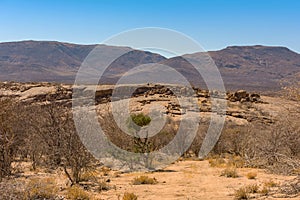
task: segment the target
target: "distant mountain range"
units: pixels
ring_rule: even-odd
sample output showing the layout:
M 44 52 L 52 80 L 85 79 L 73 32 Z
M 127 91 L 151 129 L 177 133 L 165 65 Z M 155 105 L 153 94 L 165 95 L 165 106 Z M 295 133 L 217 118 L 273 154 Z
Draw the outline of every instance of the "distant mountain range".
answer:
M 52 82 L 73 83 L 77 72 L 81 64 L 86 57 L 97 45 L 82 45 L 48 41 L 22 41 L 20 42 L 12 42 L 0 43 L 0 81 L 37 82 Z M 255 91 L 275 91 L 280 89 L 280 82 L 284 80 L 294 79 L 300 72 L 300 54 L 292 51 L 284 47 L 276 47 L 258 46 L 233 46 L 217 51 L 212 51 L 208 53 L 214 61 L 219 69 L 223 78 L 226 87 L 231 90 L 238 89 L 245 89 Z M 170 66 L 177 70 L 191 81 L 195 85 L 204 84 L 199 79 L 199 74 L 195 73 L 195 69 L 184 59 L 180 57 L 166 58 L 158 54 L 145 51 L 135 50 L 125 47 L 107 46 L 103 45 L 102 48 L 109 53 L 122 48 L 130 50 L 130 52 L 122 56 L 111 64 L 101 80 L 102 83 L 115 83 L 120 77 L 120 76 L 133 66 L 151 63 L 157 63 Z M 193 53 L 185 56 L 197 61 L 202 53 Z

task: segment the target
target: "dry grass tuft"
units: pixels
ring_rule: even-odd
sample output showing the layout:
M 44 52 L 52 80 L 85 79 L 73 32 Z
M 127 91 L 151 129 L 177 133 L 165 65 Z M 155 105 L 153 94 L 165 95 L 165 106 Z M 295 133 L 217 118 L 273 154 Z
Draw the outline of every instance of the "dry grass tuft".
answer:
M 240 188 L 237 190 L 236 190 L 234 195 L 236 200 L 242 200 L 246 199 L 246 200 L 251 198 L 250 194 L 258 193 L 259 191 L 259 186 L 256 184 L 251 184 L 253 185 L 248 185 Z
M 70 187 L 67 191 L 67 195 L 66 193 L 68 199 L 73 200 L 90 200 L 90 195 L 84 190 L 80 187 L 78 186 L 74 186 Z
M 269 194 L 270 190 L 270 188 L 266 186 L 265 186 L 258 192 L 262 195 L 265 196 Z
M 249 194 L 250 193 L 258 193 L 259 191 L 259 186 L 256 184 L 252 184 L 247 186 L 246 187 L 246 188 Z
M 221 172 L 221 176 L 224 176 L 230 178 L 236 178 L 240 176 L 238 174 L 236 168 L 232 167 L 230 167 L 225 169 Z
M 211 158 L 208 160 L 211 167 L 226 167 L 226 163 L 225 159 L 218 157 L 220 158 L 214 158 L 216 159 L 212 158 Z
M 43 199 L 55 199 L 56 196 L 58 191 L 55 180 L 52 178 L 44 178 L 40 179 L 37 178 L 30 180 L 25 189 L 25 195 L 24 199 L 28 200 Z
M 123 198 L 121 199 L 126 200 L 137 200 L 138 198 L 136 197 L 138 196 L 133 193 L 131 193 L 125 192 Z
M 257 175 L 257 173 L 255 172 L 248 172 L 250 173 L 246 173 L 248 174 L 246 175 L 248 179 L 256 179 Z
M 250 195 L 247 188 L 245 187 L 241 187 L 243 188 L 238 188 L 240 189 L 236 190 L 234 196 L 236 200 L 246 200 L 250 199 Z
M 276 186 L 280 185 L 272 180 L 270 180 L 265 182 L 264 181 L 264 186 L 271 188 L 272 187 L 278 187 Z
M 104 180 L 103 180 L 99 182 L 98 181 L 98 186 L 97 190 L 100 192 L 101 191 L 107 191 L 111 189 L 110 185 Z
M 241 168 L 245 166 L 245 162 L 243 158 L 239 156 L 230 156 L 227 163 L 228 168 L 229 166 L 232 167 Z
M 137 177 L 133 180 L 133 184 L 135 185 L 148 184 L 156 184 L 157 182 L 158 181 L 154 178 L 151 178 L 147 176 L 139 176 L 141 177 Z

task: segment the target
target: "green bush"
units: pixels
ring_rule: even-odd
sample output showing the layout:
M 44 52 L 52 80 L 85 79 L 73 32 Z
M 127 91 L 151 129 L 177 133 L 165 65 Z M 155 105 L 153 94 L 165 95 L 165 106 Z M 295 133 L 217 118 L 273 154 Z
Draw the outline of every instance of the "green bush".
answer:
M 131 117 L 132 121 L 137 125 L 141 127 L 146 126 L 151 122 L 151 118 L 149 116 L 142 114 L 144 113 L 141 113 L 137 114 L 132 114 Z

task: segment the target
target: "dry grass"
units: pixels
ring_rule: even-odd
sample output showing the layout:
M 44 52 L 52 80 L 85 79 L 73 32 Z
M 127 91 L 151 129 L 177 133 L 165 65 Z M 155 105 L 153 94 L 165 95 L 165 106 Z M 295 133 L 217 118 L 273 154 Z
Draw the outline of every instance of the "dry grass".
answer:
M 252 184 L 247 186 L 246 187 L 246 188 L 249 194 L 250 193 L 258 193 L 259 191 L 259 186 L 256 184 Z
M 232 167 L 229 167 L 225 169 L 221 172 L 221 176 L 224 176 L 228 178 L 236 178 L 240 176 L 238 174 L 236 168 Z
M 227 165 L 228 166 L 239 168 L 241 168 L 245 166 L 245 162 L 243 158 L 239 156 L 230 156 L 228 160 Z
M 265 186 L 258 192 L 262 195 L 265 196 L 269 194 L 270 190 L 270 188 L 266 186 Z
M 208 160 L 211 167 L 226 167 L 226 163 L 225 159 L 218 157 L 220 158 L 211 158 Z
M 259 191 L 259 186 L 256 184 L 251 184 L 253 185 L 249 185 L 242 187 L 237 190 L 236 190 L 234 195 L 237 200 L 249 199 L 251 198 L 250 194 L 258 193 Z
M 245 200 L 250 199 L 250 195 L 247 188 L 246 187 L 242 187 L 235 191 L 234 196 L 236 200 Z
M 112 188 L 110 186 L 105 180 L 101 180 L 103 181 L 98 182 L 98 186 L 97 191 L 100 191 L 98 192 L 103 191 L 107 191 Z
M 80 181 L 94 181 L 98 178 L 96 178 L 97 176 L 97 172 L 95 171 L 87 171 L 83 173 L 82 172 L 80 179 Z
M 90 200 L 90 195 L 84 190 L 80 187 L 78 186 L 74 186 L 70 187 L 67 191 L 67 194 L 66 195 L 68 199 L 73 200 Z
M 280 185 L 272 180 L 270 180 L 265 182 L 264 181 L 264 186 L 271 188 L 272 187 L 278 187 L 276 186 Z
M 137 200 L 138 198 L 136 197 L 138 196 L 133 193 L 131 193 L 125 192 L 123 197 L 122 200 Z
M 51 178 L 44 178 L 38 179 L 40 178 L 36 178 L 31 180 L 30 180 L 25 189 L 25 195 L 24 199 L 26 200 L 45 199 L 53 199 L 56 197 L 58 190 L 55 180 Z
M 133 185 L 149 184 L 156 184 L 157 182 L 158 181 L 154 178 L 151 178 L 147 176 L 142 176 L 134 178 L 133 183 L 132 181 Z
M 257 173 L 255 172 L 248 172 L 250 173 L 246 173 L 248 174 L 246 175 L 248 179 L 256 179 L 257 175 Z
M 110 168 L 104 166 L 104 167 L 101 168 L 101 172 L 103 175 L 104 176 L 108 176 L 111 170 Z

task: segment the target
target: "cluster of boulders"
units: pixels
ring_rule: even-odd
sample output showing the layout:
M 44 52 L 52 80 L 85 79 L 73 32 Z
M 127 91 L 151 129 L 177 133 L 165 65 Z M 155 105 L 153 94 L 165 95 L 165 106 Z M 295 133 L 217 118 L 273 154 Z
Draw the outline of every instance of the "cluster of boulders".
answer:
M 167 106 L 166 105 L 167 112 L 166 110 L 166 114 L 176 115 L 180 115 L 185 114 L 184 110 L 180 107 L 180 105 L 174 102 L 169 102 Z
M 147 90 L 143 95 L 146 96 L 144 97 L 151 96 L 156 94 L 163 95 L 173 95 L 173 93 L 169 88 L 162 85 L 155 85 L 151 87 L 150 85 L 148 92 Z
M 45 101 L 70 100 L 72 97 L 72 87 L 55 84 L 43 83 L 32 83 L 28 84 L 12 83 L 1 83 L 1 88 L 7 91 L 0 95 L 5 95 L 9 90 L 13 94 L 17 96 L 29 98 L 33 101 Z M 124 96 L 119 97 L 120 99 L 124 98 L 128 98 L 142 96 L 146 98 L 144 103 L 146 104 L 151 102 L 148 98 L 155 95 L 159 95 L 159 98 L 167 98 L 174 95 L 189 95 L 191 92 L 186 87 L 174 86 L 167 87 L 167 86 L 155 84 L 148 84 L 146 85 L 142 85 L 136 89 L 130 95 L 133 86 L 123 86 L 116 88 L 121 92 L 120 94 L 124 93 Z M 259 94 L 255 93 L 249 93 L 244 90 L 240 90 L 235 92 L 229 92 L 225 95 L 221 95 L 219 91 L 211 91 L 203 89 L 197 88 L 193 88 L 194 91 L 192 95 L 195 97 L 208 99 L 208 98 L 213 97 L 225 98 L 231 102 L 253 102 L 255 103 L 262 102 Z M 95 95 L 95 99 L 97 103 L 106 103 L 111 101 L 112 94 L 114 91 L 114 86 L 106 87 L 101 87 L 96 88 L 96 93 L 93 88 L 85 87 L 87 88 L 81 88 L 83 94 L 87 92 L 91 92 Z M 51 92 L 40 92 L 43 88 L 47 89 L 52 88 Z M 175 111 L 176 107 L 173 106 Z
M 208 90 L 198 89 L 196 89 L 194 88 L 196 94 L 196 98 L 197 97 L 209 98 L 210 96 L 210 94 Z
M 227 93 L 227 99 L 232 102 L 242 102 L 240 103 L 247 102 L 252 102 L 257 103 L 262 102 L 259 94 L 255 93 L 248 93 L 244 90 L 239 90 L 235 92 L 231 92 Z
M 193 87 L 193 97 L 198 98 L 199 108 L 191 111 L 192 107 L 187 106 L 183 107 L 179 105 L 179 103 L 175 101 L 174 95 L 190 95 L 190 91 L 189 88 L 177 86 L 169 87 L 158 85 L 141 85 L 140 87 L 126 86 L 120 86 L 121 96 L 124 92 L 124 96 L 112 99 L 113 92 L 115 92 L 113 86 L 98 86 L 95 91 L 94 86 L 87 86 L 79 89 L 83 96 L 87 96 L 87 94 L 91 94 L 95 95 L 96 104 L 101 104 L 126 98 L 137 97 L 137 102 L 140 103 L 136 105 L 138 111 L 141 111 L 146 104 L 151 104 L 151 102 L 163 101 L 166 109 L 166 114 L 173 116 L 177 116 L 182 115 L 189 111 L 212 112 L 211 97 L 226 99 L 233 104 L 236 102 L 242 103 L 246 102 L 253 103 L 261 103 L 262 101 L 260 95 L 256 93 L 249 93 L 244 90 L 240 90 L 235 92 L 228 92 L 224 95 L 217 91 L 210 91 Z M 63 104 L 72 105 L 72 96 L 74 89 L 71 85 L 67 85 L 43 83 L 30 83 L 26 84 L 18 83 L 0 83 L 0 98 L 15 98 L 25 103 L 49 103 L 53 102 Z M 243 109 L 235 108 L 229 106 L 226 115 L 247 120 L 248 121 L 259 120 L 268 123 L 272 123 L 272 120 L 262 114 L 253 111 Z M 239 106 L 250 106 L 247 104 L 239 104 Z M 133 90 L 133 94 L 129 93 Z
M 43 83 L 21 83 L 9 82 L 5 82 L 0 84 L 0 98 L 14 98 L 24 103 L 36 103 L 59 102 L 64 103 L 66 102 L 71 103 L 72 94 L 72 90 L 71 86 L 63 85 L 59 84 Z

